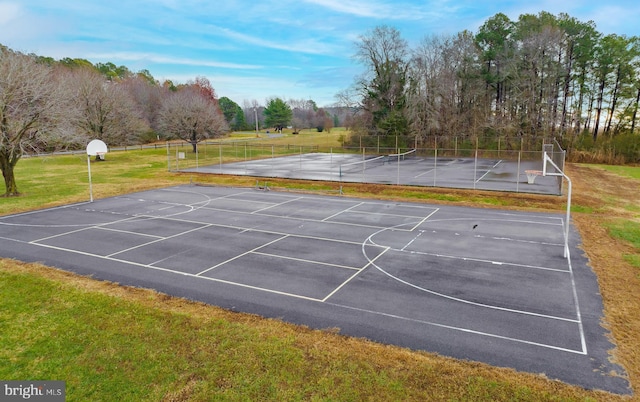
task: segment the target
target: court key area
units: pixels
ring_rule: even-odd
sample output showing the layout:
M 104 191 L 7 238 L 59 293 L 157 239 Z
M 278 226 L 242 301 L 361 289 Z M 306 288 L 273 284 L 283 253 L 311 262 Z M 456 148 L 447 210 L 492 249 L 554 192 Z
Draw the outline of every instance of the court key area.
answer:
M 603 307 L 596 279 L 579 247 L 579 234 L 571 228 L 569 238 L 569 258 L 564 257 L 565 235 L 563 214 L 519 212 L 271 191 L 242 188 L 184 185 L 8 216 L 0 217 L 0 256 L 43 264 L 126 285 L 143 287 L 237 311 L 257 314 L 319 329 L 338 328 L 342 334 L 538 374 L 591 389 L 630 394 L 630 388 L 623 369 L 609 360 L 613 347 L 602 324 Z

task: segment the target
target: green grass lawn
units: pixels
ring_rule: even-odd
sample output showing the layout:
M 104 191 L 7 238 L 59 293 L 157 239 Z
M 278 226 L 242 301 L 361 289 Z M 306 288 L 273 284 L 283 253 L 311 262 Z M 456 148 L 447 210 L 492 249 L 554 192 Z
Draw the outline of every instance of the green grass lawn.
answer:
M 606 170 L 619 175 L 628 177 L 636 179 L 640 179 L 640 167 L 636 166 L 629 166 L 607 165 L 598 165 Z

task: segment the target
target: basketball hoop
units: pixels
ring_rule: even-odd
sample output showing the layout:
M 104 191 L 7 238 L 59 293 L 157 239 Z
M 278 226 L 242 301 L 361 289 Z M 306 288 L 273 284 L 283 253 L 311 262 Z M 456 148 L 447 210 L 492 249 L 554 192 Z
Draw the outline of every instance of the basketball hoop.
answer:
M 543 175 L 543 172 L 538 170 L 526 170 L 525 172 L 527 176 L 528 184 L 534 184 L 536 177 Z

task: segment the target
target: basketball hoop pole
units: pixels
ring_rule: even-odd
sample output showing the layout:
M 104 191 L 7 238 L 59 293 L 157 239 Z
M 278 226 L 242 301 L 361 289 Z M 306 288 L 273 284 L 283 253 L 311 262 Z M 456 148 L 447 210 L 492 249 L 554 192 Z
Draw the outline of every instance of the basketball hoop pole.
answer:
M 572 183 L 570 179 L 553 161 L 548 155 L 547 152 L 544 152 L 543 176 L 562 176 L 566 179 L 568 183 L 567 194 L 567 208 L 566 215 L 565 234 L 565 238 L 564 257 L 567 258 L 569 254 L 568 238 L 569 238 L 570 211 L 571 205 Z M 547 172 L 546 165 L 548 161 L 559 173 L 551 173 Z
M 91 202 L 93 202 L 92 188 L 91 169 L 90 159 L 91 157 L 88 153 L 87 155 L 88 172 L 89 182 L 90 201 Z

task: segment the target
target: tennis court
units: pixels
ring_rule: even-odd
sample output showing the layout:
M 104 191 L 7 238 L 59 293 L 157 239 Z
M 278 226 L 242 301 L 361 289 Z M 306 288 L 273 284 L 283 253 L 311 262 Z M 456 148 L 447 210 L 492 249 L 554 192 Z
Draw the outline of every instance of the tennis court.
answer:
M 315 328 L 339 328 L 342 334 L 533 373 L 543 373 L 548 377 L 589 388 L 627 394 L 631 391 L 622 368 L 609 361 L 612 345 L 601 323 L 603 308 L 596 279 L 579 249 L 580 237 L 571 227 L 569 240 L 570 258 L 564 258 L 564 215 L 493 210 L 235 188 L 185 185 L 9 216 L 0 217 L 0 256 L 29 262 L 35 261 L 99 279 L 152 289 L 238 311 L 257 314 Z
M 400 153 L 385 155 L 376 155 L 317 152 L 285 156 L 264 157 L 260 159 L 249 159 L 237 162 L 212 164 L 183 169 L 183 171 L 271 178 L 287 178 L 325 181 L 373 183 L 502 191 L 557 195 L 562 194 L 562 182 L 556 177 L 528 176 L 528 172 L 541 172 L 543 163 L 542 152 L 533 160 L 522 159 L 438 156 L 437 152 L 433 154 L 418 153 L 415 149 Z

